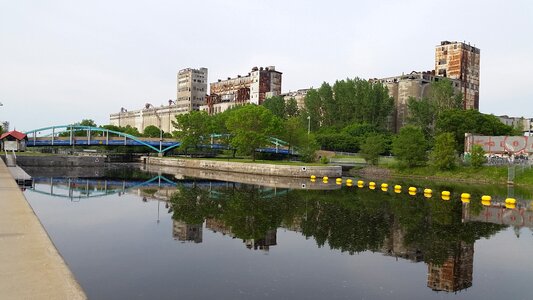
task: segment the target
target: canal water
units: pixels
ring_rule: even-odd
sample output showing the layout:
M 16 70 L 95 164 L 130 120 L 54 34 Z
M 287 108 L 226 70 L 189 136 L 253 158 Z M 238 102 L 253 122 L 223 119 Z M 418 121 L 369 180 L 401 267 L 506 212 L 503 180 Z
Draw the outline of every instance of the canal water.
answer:
M 414 197 L 405 192 L 408 186 L 417 183 L 402 183 L 403 193 L 312 181 L 305 179 L 293 181 L 243 175 L 203 174 L 188 170 L 159 169 L 143 170 L 141 165 L 94 170 L 40 169 L 27 170 L 35 177 L 35 185 L 25 191 L 25 195 L 56 246 L 90 299 L 435 299 L 532 299 L 531 282 L 533 275 L 533 219 L 531 191 L 515 189 L 509 190 L 505 187 L 419 183 L 418 187 L 434 189 L 434 194 L 427 198 L 419 191 Z M 515 209 L 506 209 L 502 201 L 510 194 L 519 200 Z M 479 200 L 484 193 L 494 196 L 491 204 L 485 207 Z M 473 194 L 470 203 L 463 203 L 458 197 L 463 191 Z M 439 197 L 442 190 L 452 191 L 451 201 L 444 201 Z M 264 181 L 263 185 L 249 183 Z

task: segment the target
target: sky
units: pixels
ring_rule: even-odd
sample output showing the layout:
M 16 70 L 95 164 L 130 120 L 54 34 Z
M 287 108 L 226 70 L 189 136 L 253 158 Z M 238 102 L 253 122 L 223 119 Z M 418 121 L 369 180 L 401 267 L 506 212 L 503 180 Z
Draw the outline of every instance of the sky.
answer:
M 248 73 L 255 66 L 274 66 L 283 73 L 282 92 L 318 86 L 325 82 L 357 77 L 368 79 L 395 76 L 410 72 L 434 69 L 434 48 L 443 40 L 468 42 L 481 49 L 480 94 L 480 112 L 502 115 L 533 117 L 533 81 L 529 75 L 533 67 L 533 1 L 451 0 L 447 1 L 409 0 L 339 1 L 264 0 L 148 1 L 126 0 L 58 1 L 0 0 L 0 104 L 0 119 L 9 121 L 12 128 L 23 131 L 54 125 L 65 125 L 91 118 L 99 125 L 109 124 L 109 115 L 120 111 L 121 107 L 131 110 L 141 109 L 147 102 L 159 107 L 176 97 L 177 72 L 181 69 L 207 67 L 209 71 L 209 82 Z

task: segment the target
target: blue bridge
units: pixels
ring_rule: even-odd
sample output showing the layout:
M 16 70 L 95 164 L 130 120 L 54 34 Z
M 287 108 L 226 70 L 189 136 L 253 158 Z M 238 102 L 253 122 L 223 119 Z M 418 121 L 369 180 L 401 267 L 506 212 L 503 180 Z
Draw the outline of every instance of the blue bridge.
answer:
M 60 125 L 36 129 L 26 132 L 28 138 L 27 147 L 77 146 L 89 147 L 92 146 L 143 146 L 157 153 L 165 153 L 180 146 L 181 142 L 175 139 L 169 138 L 156 138 L 138 137 L 122 132 L 110 130 L 104 128 L 76 125 Z M 257 152 L 288 154 L 294 154 L 292 150 L 288 150 L 287 143 L 279 139 L 272 137 L 268 139 L 272 147 L 268 147 L 256 149 Z M 232 149 L 229 145 L 219 142 L 229 135 L 214 134 L 210 136 L 210 143 L 200 146 L 206 148 L 223 150 Z M 79 132 L 83 132 L 83 136 L 79 136 Z

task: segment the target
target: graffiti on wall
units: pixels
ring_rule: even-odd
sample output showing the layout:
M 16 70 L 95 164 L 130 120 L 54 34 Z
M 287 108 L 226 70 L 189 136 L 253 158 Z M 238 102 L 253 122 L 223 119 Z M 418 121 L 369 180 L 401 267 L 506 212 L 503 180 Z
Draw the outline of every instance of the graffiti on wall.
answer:
M 533 154 L 533 137 L 523 136 L 481 136 L 469 134 L 465 134 L 465 152 L 470 152 L 473 145 L 481 145 L 486 153 L 499 154 L 511 154 L 518 155 Z

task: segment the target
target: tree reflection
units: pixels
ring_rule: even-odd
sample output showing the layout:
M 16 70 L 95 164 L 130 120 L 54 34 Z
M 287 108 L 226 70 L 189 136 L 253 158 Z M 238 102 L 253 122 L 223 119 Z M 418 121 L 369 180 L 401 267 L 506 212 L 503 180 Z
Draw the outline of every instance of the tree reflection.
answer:
M 206 227 L 216 232 L 220 232 L 243 240 L 249 248 L 264 249 L 276 244 L 275 230 L 280 227 L 299 232 L 307 238 L 313 238 L 320 248 L 327 244 L 330 248 L 353 254 L 365 251 L 377 252 L 418 262 L 423 261 L 428 264 L 428 287 L 437 290 L 455 291 L 471 286 L 473 258 L 473 243 L 483 237 L 488 237 L 503 229 L 505 225 L 477 222 L 463 222 L 464 205 L 459 201 L 443 201 L 435 197 L 427 199 L 422 196 L 411 196 L 399 194 L 391 194 L 363 189 L 347 188 L 333 191 L 287 190 L 278 190 L 253 186 L 234 184 L 209 190 L 196 187 L 190 188 L 180 187 L 171 200 L 174 211 L 173 218 L 191 224 L 199 224 L 207 220 Z M 478 210 L 477 205 L 472 205 L 471 210 Z

